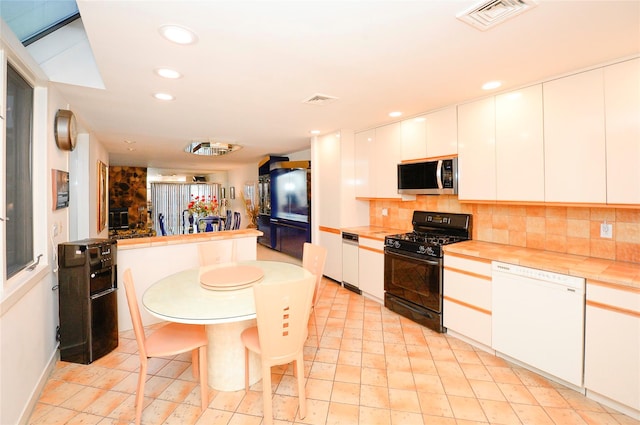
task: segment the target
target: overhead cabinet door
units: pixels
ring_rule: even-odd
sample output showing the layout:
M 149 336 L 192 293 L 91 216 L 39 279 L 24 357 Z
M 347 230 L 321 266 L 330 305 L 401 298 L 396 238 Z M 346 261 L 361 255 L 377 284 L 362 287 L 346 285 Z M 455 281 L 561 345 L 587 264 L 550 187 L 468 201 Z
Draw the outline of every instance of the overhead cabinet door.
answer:
M 495 97 L 489 98 L 458 106 L 458 149 L 459 199 L 463 200 L 494 201 L 496 197 L 496 172 L 495 149 Z
M 544 159 L 542 85 L 537 85 L 496 96 L 496 164 L 497 200 L 504 201 L 544 201 Z
M 543 84 L 544 106 L 545 189 L 545 198 L 547 202 L 606 203 L 606 177 L 603 69 L 601 68 L 552 81 Z
M 604 68 L 606 125 L 607 197 L 607 204 L 640 204 L 640 59 L 636 59 L 609 66 Z

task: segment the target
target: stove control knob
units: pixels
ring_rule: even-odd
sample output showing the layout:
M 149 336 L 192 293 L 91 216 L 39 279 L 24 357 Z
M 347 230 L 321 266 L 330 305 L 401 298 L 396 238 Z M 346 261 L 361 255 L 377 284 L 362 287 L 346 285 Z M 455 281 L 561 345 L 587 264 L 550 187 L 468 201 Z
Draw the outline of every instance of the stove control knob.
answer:
M 398 247 L 399 249 L 401 245 L 400 242 L 396 241 L 395 240 L 394 247 L 398 249 Z

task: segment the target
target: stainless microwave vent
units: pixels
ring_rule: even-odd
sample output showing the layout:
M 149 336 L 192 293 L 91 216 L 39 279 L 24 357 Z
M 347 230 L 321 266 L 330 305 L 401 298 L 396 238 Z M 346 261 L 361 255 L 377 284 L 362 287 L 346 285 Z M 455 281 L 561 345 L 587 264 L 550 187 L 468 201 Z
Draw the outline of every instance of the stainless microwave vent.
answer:
M 326 105 L 335 101 L 339 98 L 317 93 L 302 101 L 302 103 L 303 103 L 311 105 L 322 106 Z
M 497 25 L 509 19 L 529 10 L 538 5 L 537 0 L 490 0 L 477 4 L 455 16 L 460 20 L 470 25 L 479 30 L 484 31 Z

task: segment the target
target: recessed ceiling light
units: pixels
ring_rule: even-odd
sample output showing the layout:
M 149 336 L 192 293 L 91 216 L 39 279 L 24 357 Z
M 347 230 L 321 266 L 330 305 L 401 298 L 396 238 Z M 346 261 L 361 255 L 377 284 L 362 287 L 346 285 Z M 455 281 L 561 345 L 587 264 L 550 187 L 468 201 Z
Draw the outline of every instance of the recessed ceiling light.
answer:
M 130 151 L 135 151 L 136 149 L 132 147 L 128 147 L 127 150 Z
M 171 95 L 166 93 L 156 93 L 153 95 L 156 99 L 166 101 L 174 100 L 174 96 Z
M 125 140 L 124 139 L 124 143 L 131 145 L 131 144 L 135 144 L 136 142 L 137 141 Z
M 168 40 L 178 44 L 186 45 L 195 43 L 197 40 L 197 36 L 190 30 L 186 28 L 176 25 L 164 25 L 159 28 L 159 30 L 162 36 Z
M 315 135 L 320 134 L 320 130 L 312 130 L 311 129 L 310 134 L 314 134 Z
M 486 83 L 482 86 L 483 91 L 484 90 L 492 90 L 497 88 L 501 86 L 503 84 L 499 81 L 491 81 Z
M 402 115 L 402 112 L 398 111 L 396 111 L 389 113 L 389 116 L 392 117 L 398 117 Z
M 157 68 L 155 71 L 157 75 L 164 78 L 171 79 L 177 79 L 181 77 L 182 76 L 179 72 L 169 68 Z

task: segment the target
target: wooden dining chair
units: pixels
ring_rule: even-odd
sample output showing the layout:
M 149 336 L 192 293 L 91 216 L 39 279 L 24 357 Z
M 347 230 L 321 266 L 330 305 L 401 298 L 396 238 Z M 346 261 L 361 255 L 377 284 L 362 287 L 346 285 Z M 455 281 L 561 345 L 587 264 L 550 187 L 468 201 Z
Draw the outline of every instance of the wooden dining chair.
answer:
M 140 360 L 140 367 L 135 401 L 136 411 L 136 425 L 140 425 L 144 400 L 144 390 L 149 358 L 174 356 L 181 353 L 192 352 L 192 371 L 194 376 L 199 375 L 201 387 L 201 407 L 203 412 L 208 406 L 207 336 L 203 325 L 193 325 L 176 323 L 172 322 L 158 329 L 148 336 L 145 335 L 139 309 L 131 270 L 127 269 L 124 273 L 124 283 L 127 300 L 137 344 Z
M 245 391 L 249 391 L 249 350 L 261 356 L 264 424 L 271 425 L 273 421 L 271 383 L 271 366 L 287 364 L 293 362 L 298 384 L 299 410 L 300 419 L 306 417 L 306 398 L 305 393 L 303 347 L 308 333 L 307 326 L 315 284 L 315 276 L 310 276 L 300 280 L 259 284 L 253 286 L 256 309 L 257 326 L 246 329 L 241 333 L 241 339 L 245 347 Z
M 315 325 L 317 340 L 317 346 L 319 349 L 319 344 L 321 337 L 316 311 L 316 305 L 319 298 L 320 297 L 323 273 L 327 255 L 327 250 L 325 247 L 315 244 L 305 242 L 303 246 L 303 267 L 316 276 L 316 281 L 311 309 Z
M 205 266 L 219 264 L 227 262 L 236 262 L 236 242 L 232 239 L 228 239 L 226 240 L 220 240 L 202 243 L 198 245 L 199 262 L 200 266 Z

